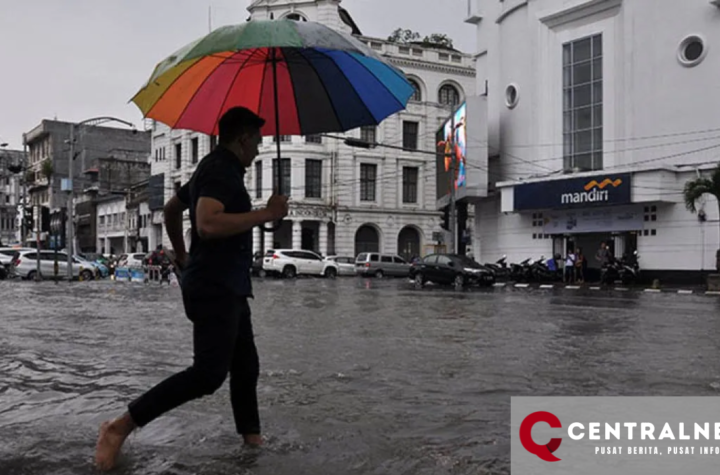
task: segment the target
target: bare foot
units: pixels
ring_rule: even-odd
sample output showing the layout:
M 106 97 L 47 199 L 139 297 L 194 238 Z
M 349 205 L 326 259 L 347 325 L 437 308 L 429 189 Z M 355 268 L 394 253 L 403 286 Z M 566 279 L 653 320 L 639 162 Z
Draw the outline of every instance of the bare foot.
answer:
M 263 444 L 263 440 L 261 435 L 259 434 L 245 434 L 243 435 L 244 443 L 248 446 L 254 447 L 258 447 Z
M 100 428 L 96 449 L 95 462 L 96 466 L 99 470 L 106 471 L 112 470 L 115 466 L 117 457 L 125 440 L 135 427 L 128 414 L 120 418 L 103 423 Z

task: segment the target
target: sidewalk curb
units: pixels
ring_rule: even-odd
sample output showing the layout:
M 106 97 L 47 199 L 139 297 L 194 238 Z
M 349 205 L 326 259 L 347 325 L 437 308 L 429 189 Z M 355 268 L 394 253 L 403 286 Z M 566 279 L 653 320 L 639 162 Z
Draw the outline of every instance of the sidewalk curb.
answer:
M 636 288 L 608 286 L 604 288 L 600 286 L 567 285 L 563 284 L 538 284 L 524 283 L 502 282 L 498 282 L 493 285 L 494 288 L 505 288 L 551 290 L 571 290 L 575 291 L 582 290 L 599 291 L 604 290 L 608 290 L 616 292 L 639 292 L 649 294 L 667 294 L 690 295 L 720 296 L 720 291 L 710 291 L 695 289 L 668 289 L 646 288 Z

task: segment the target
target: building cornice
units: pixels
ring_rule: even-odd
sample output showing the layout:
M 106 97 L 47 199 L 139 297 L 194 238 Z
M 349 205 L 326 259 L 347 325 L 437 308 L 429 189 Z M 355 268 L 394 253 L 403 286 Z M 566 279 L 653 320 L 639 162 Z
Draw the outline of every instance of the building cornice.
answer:
M 454 67 L 454 66 L 430 62 L 398 58 L 394 56 L 385 55 L 389 62 L 397 66 L 403 67 L 408 67 L 433 71 L 449 74 L 454 74 L 462 76 L 472 77 L 476 77 L 476 69 L 469 67 Z
M 558 11 L 554 11 L 539 15 L 539 20 L 550 28 L 554 28 L 599 13 L 614 9 L 619 10 L 622 4 L 622 0 L 576 0 L 574 5 L 564 8 Z

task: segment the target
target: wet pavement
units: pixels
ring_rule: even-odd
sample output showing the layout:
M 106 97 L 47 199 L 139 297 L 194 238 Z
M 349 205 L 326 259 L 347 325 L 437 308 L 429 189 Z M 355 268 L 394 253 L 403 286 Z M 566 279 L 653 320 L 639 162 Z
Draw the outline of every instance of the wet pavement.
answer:
M 465 292 L 441 289 L 414 290 L 405 280 L 369 280 L 349 278 L 334 280 L 261 281 L 255 283 L 254 323 L 261 364 L 259 395 L 267 445 L 262 451 L 243 450 L 234 432 L 227 383 L 215 395 L 192 402 L 160 418 L 128 439 L 117 474 L 242 474 L 462 474 L 509 473 L 510 396 L 623 395 L 717 396 L 720 389 L 720 297 L 622 292 L 494 289 Z M 107 282 L 69 284 L 0 282 L 0 475 L 89 474 L 99 422 L 122 412 L 127 403 L 152 385 L 191 364 L 191 326 L 183 314 L 178 288 Z

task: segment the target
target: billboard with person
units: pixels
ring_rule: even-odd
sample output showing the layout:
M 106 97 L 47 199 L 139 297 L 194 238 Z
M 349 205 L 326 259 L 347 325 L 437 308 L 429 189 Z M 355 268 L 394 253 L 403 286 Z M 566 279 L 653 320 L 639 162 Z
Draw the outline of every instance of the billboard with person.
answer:
M 436 136 L 437 157 L 436 162 L 436 190 L 437 208 L 440 209 L 448 204 L 452 186 L 454 187 L 456 199 L 464 201 L 481 198 L 487 196 L 487 106 L 485 97 L 471 97 L 457 108 L 453 112 L 437 131 Z

